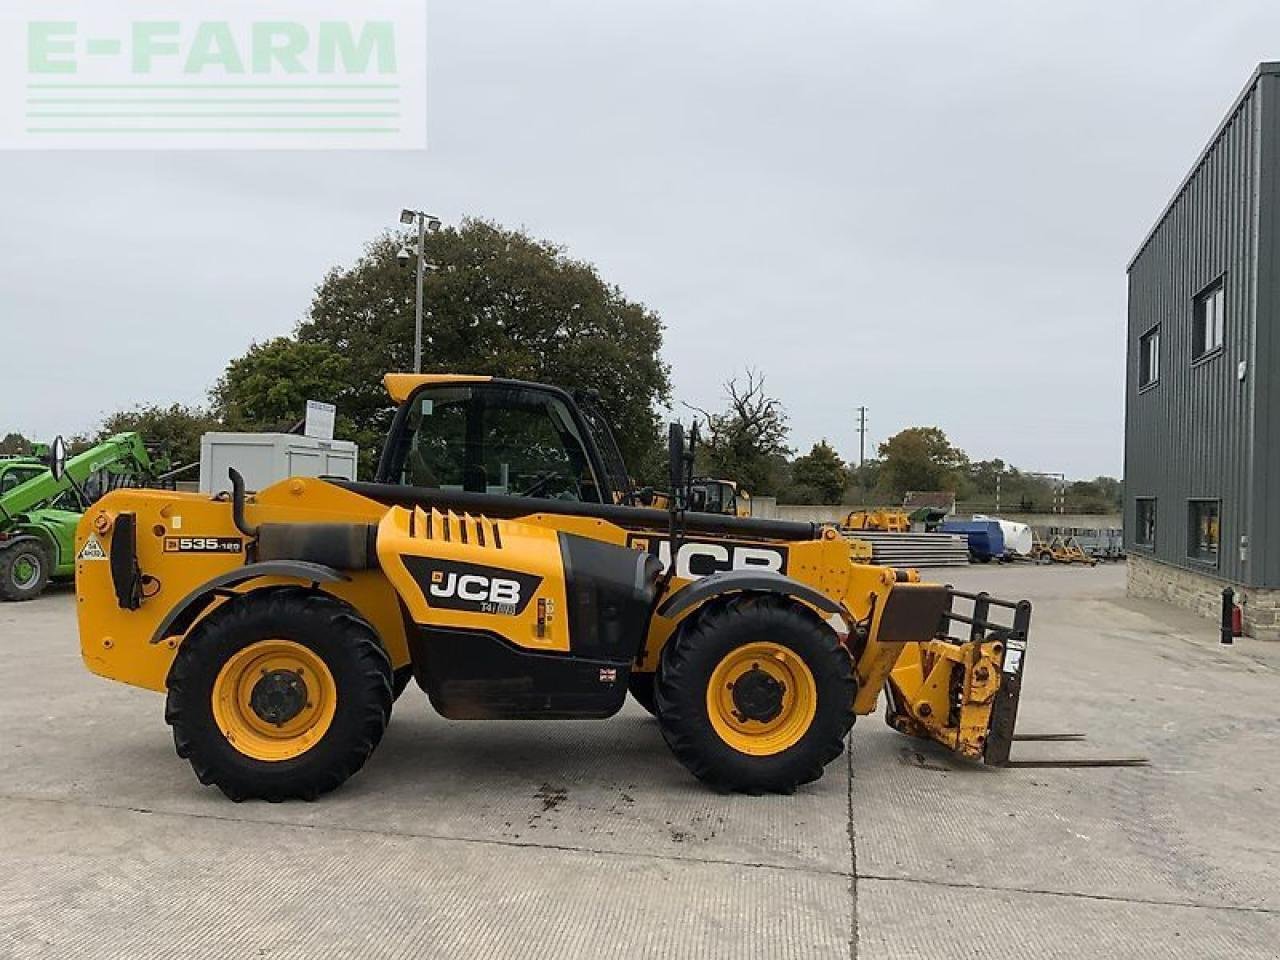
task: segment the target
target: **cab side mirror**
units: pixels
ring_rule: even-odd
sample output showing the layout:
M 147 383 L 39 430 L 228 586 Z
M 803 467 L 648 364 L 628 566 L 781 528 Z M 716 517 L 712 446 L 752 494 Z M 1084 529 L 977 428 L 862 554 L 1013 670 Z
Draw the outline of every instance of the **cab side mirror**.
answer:
M 68 450 L 64 438 L 60 435 L 55 438 L 50 447 L 48 458 L 48 465 L 55 481 L 60 481 L 65 474 L 68 455 Z

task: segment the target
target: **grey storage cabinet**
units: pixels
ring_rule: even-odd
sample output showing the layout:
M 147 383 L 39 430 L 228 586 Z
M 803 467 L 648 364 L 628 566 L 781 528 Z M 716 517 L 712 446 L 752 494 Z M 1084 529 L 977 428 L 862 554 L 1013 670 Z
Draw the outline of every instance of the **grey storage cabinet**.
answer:
M 336 477 L 351 480 L 357 479 L 358 446 L 351 441 L 325 440 L 295 434 L 210 432 L 202 435 L 199 492 L 213 494 L 231 490 L 227 470 L 233 467 L 243 475 L 248 491 L 258 491 L 289 477 Z

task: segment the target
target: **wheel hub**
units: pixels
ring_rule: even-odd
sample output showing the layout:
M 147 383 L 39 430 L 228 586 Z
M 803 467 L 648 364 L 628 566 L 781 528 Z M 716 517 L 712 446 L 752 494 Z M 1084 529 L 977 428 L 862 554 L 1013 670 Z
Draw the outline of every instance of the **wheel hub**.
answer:
M 15 587 L 25 590 L 33 586 L 38 580 L 40 576 L 40 564 L 36 558 L 28 554 L 23 554 L 13 563 L 11 576 Z
M 308 704 L 308 694 L 307 687 L 299 672 L 285 669 L 263 670 L 261 678 L 253 685 L 249 700 L 251 709 L 263 721 L 279 727 L 298 716 Z
M 769 723 L 782 713 L 786 685 L 760 668 L 759 664 L 753 663 L 749 670 L 737 678 L 732 687 L 732 698 L 735 711 L 742 720 L 754 720 L 761 723 Z
M 729 650 L 712 671 L 706 690 L 707 716 L 714 730 L 724 743 L 742 753 L 752 756 L 776 755 L 792 747 L 803 738 L 816 714 L 817 704 L 816 682 L 804 659 L 785 645 L 768 641 L 753 641 Z

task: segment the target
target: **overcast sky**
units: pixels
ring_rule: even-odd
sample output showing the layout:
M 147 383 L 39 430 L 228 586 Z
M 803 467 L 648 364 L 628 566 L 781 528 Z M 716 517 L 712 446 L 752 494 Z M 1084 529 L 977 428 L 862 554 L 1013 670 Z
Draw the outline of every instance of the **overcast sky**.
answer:
M 798 449 L 822 437 L 856 458 L 855 407 L 869 406 L 869 448 L 906 425 L 937 425 L 974 458 L 999 456 L 1025 469 L 1118 475 L 1121 467 L 1126 263 L 1259 60 L 1280 59 L 1280 6 L 1272 2 L 955 2 L 601 0 L 436 0 L 429 8 L 429 149 L 425 152 L 304 152 L 5 153 L 0 158 L 0 428 L 42 437 L 88 430 L 110 411 L 147 402 L 200 403 L 228 360 L 255 341 L 291 331 L 327 268 L 348 262 L 408 204 L 444 217 L 485 216 L 562 244 L 664 317 L 677 399 L 714 406 L 724 380 L 752 364 L 788 409 Z

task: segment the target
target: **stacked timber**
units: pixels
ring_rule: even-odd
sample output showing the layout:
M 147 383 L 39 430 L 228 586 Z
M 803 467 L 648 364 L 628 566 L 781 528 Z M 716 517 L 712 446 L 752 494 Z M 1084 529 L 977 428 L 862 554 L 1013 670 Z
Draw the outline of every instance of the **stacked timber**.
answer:
M 861 530 L 842 531 L 846 537 L 863 541 L 872 544 L 872 563 L 897 567 L 916 567 L 920 568 L 968 565 L 971 560 L 966 536 L 953 534 L 917 532 L 896 532 Z

